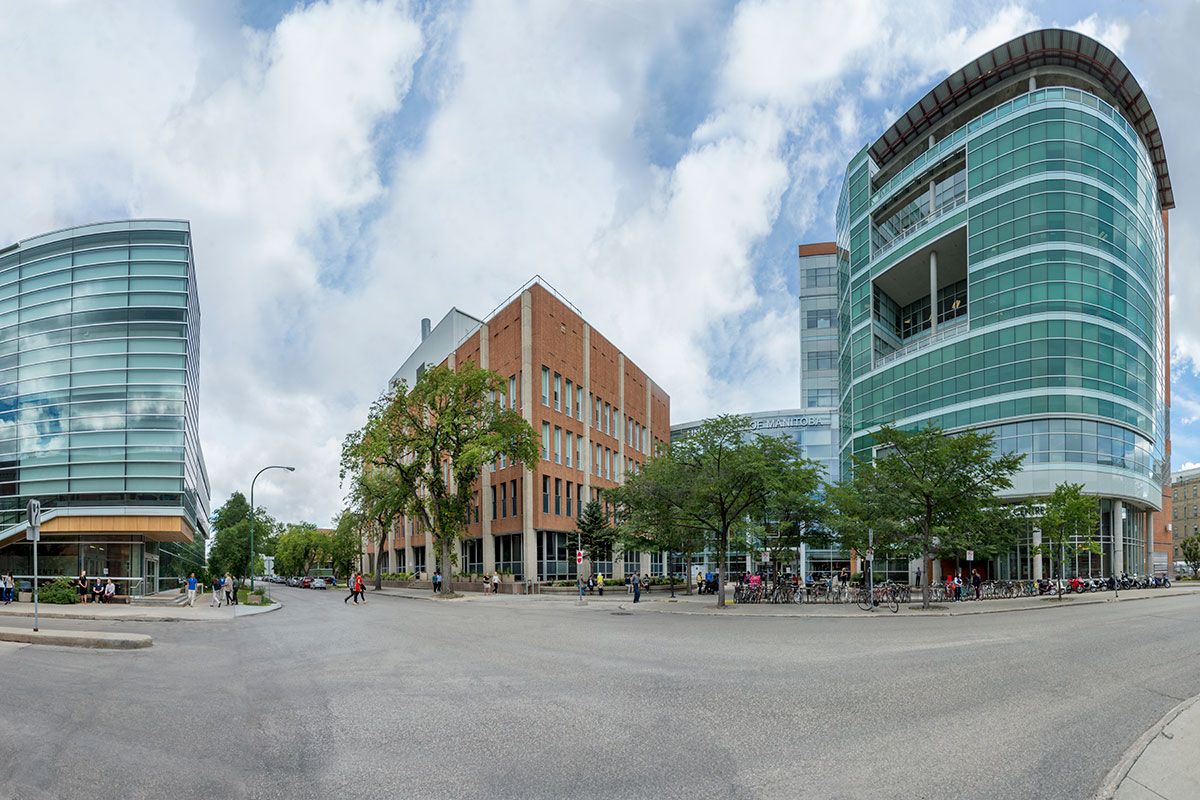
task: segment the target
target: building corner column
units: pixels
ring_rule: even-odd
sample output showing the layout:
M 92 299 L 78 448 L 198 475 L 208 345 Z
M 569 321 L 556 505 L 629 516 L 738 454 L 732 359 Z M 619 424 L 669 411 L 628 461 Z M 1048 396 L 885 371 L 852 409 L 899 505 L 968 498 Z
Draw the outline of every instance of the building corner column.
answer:
M 1124 509 L 1122 501 L 1114 500 L 1112 504 L 1112 520 L 1111 524 L 1112 538 L 1111 566 L 1113 575 L 1119 577 L 1121 573 L 1125 571 L 1124 558 L 1123 514 Z
M 532 389 L 533 383 L 532 328 L 532 294 L 527 290 L 521 294 L 521 409 L 522 417 L 537 430 L 533 417 Z M 526 579 L 537 579 L 537 545 L 533 523 L 534 484 L 536 471 L 528 464 L 524 464 L 524 473 L 522 481 L 522 542 L 524 575 Z

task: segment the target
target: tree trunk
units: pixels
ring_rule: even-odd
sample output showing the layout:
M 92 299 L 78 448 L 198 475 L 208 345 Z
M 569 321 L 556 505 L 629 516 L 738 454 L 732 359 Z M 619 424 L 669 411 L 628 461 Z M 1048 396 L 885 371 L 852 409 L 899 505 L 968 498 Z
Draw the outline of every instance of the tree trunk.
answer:
M 686 556 L 685 595 L 692 596 L 691 580 L 692 568 L 692 562 L 691 553 L 689 552 Z
M 374 587 L 375 591 L 380 591 L 382 587 L 382 570 L 377 568 L 374 571 L 375 576 Z M 384 544 L 386 539 L 386 530 L 383 535 L 379 540 L 376 546 L 377 562 L 378 567 L 378 555 L 382 553 Z
M 446 591 L 446 587 L 450 586 L 450 591 L 453 592 L 451 580 L 452 570 L 450 569 L 449 550 L 449 540 L 446 536 L 441 543 L 441 567 L 443 571 L 443 596 Z
M 717 599 L 717 604 L 718 608 L 724 608 L 726 601 L 726 590 L 727 578 L 726 574 L 727 558 L 727 529 L 723 529 L 720 534 L 719 539 L 719 551 L 718 555 L 719 561 L 717 570 L 719 587 Z
M 675 598 L 675 592 L 673 572 L 671 569 L 671 557 L 672 551 L 668 550 L 665 555 L 666 561 L 665 567 L 668 574 L 669 583 L 671 595 L 671 598 Z
M 924 552 L 924 558 L 925 562 L 922 577 L 922 584 L 921 586 L 923 599 L 922 604 L 922 608 L 926 610 L 930 608 L 931 566 L 931 553 L 927 548 Z

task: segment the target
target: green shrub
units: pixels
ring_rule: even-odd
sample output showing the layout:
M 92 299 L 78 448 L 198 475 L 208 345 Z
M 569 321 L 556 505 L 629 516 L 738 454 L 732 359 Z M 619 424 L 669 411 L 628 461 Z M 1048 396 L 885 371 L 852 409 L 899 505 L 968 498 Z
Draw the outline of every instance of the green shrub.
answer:
M 66 577 L 60 577 L 48 584 L 40 587 L 38 594 L 39 602 L 50 604 L 74 604 L 80 601 L 74 581 Z

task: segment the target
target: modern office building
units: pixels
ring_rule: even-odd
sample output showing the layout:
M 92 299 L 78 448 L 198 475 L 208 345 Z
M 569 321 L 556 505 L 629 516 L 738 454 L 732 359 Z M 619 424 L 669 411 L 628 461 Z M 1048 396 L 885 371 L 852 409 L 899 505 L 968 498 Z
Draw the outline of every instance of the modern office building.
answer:
M 32 543 L 26 540 L 25 505 L 35 497 L 42 505 L 41 542 L 38 547 L 39 576 L 106 576 L 115 579 L 122 593 L 150 594 L 198 557 L 203 565 L 203 540 L 209 533 L 209 486 L 198 434 L 198 395 L 200 319 L 190 228 L 186 221 L 150 219 L 103 223 L 66 229 L 25 240 L 0 251 L 0 570 L 24 579 L 32 578 Z
M 1171 561 L 1172 565 L 1182 560 L 1180 545 L 1183 539 L 1194 536 L 1200 536 L 1200 468 L 1193 468 L 1173 473 L 1171 477 L 1171 497 L 1172 501 L 1171 520 L 1172 542 L 1173 546 Z
M 444 362 L 453 368 L 469 361 L 507 377 L 507 387 L 497 398 L 502 407 L 518 410 L 540 436 L 543 451 L 536 465 L 500 460 L 485 469 L 475 493 L 474 509 L 455 561 L 454 573 L 467 574 L 502 570 L 518 578 L 573 579 L 576 574 L 574 522 L 586 501 L 623 482 L 625 475 L 641 466 L 669 435 L 670 397 L 615 345 L 588 324 L 574 306 L 535 277 L 483 322 L 453 308 L 434 328 L 422 320 L 422 341 L 393 377 L 393 386 L 403 380 L 410 386 L 424 369 Z M 412 519 L 402 518 L 394 525 L 377 556 L 373 544 L 367 544 L 367 568 L 375 563 L 382 572 L 432 573 L 437 565 L 426 535 Z M 628 571 L 650 572 L 655 559 L 649 554 L 617 551 L 596 563 L 583 566 L 620 579 Z
M 1011 496 L 1042 497 L 1066 480 L 1101 498 L 1100 555 L 1080 557 L 1067 571 L 1100 574 L 1166 569 L 1170 548 L 1167 213 L 1174 203 L 1162 139 L 1152 107 L 1137 81 L 1113 51 L 1077 32 L 1041 29 L 1003 44 L 948 76 L 848 163 L 837 211 L 841 464 L 845 472 L 851 455 L 871 456 L 873 431 L 884 422 L 911 428 L 933 422 L 952 432 L 973 429 L 994 431 L 1000 450 L 1026 454 Z M 1025 544 L 987 567 L 994 577 L 1042 575 L 1044 561 L 1029 554 L 1041 534 L 1033 527 Z

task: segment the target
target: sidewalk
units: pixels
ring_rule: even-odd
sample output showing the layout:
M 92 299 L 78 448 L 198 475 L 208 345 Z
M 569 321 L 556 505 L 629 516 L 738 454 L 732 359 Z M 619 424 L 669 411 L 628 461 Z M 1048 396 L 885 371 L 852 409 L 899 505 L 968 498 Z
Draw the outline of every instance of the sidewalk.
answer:
M 83 647 L 105 649 L 138 649 L 152 646 L 152 638 L 147 634 L 49 630 L 42 628 L 36 632 L 29 628 L 0 627 L 0 641 L 19 643 Z
M 124 620 L 137 621 L 174 621 L 178 620 L 209 621 L 232 620 L 235 616 L 241 616 L 252 613 L 262 613 L 280 606 L 251 606 L 243 604 L 232 607 L 223 604 L 220 608 L 211 607 L 211 593 L 197 596 L 194 607 L 121 604 L 84 604 L 58 605 L 38 603 L 38 619 Z M 34 611 L 32 602 L 15 603 L 0 606 L 0 625 L 14 626 L 19 618 L 33 618 Z
M 1095 796 L 1096 800 L 1188 800 L 1200 797 L 1200 731 L 1200 695 L 1178 705 L 1138 740 L 1111 772 Z

